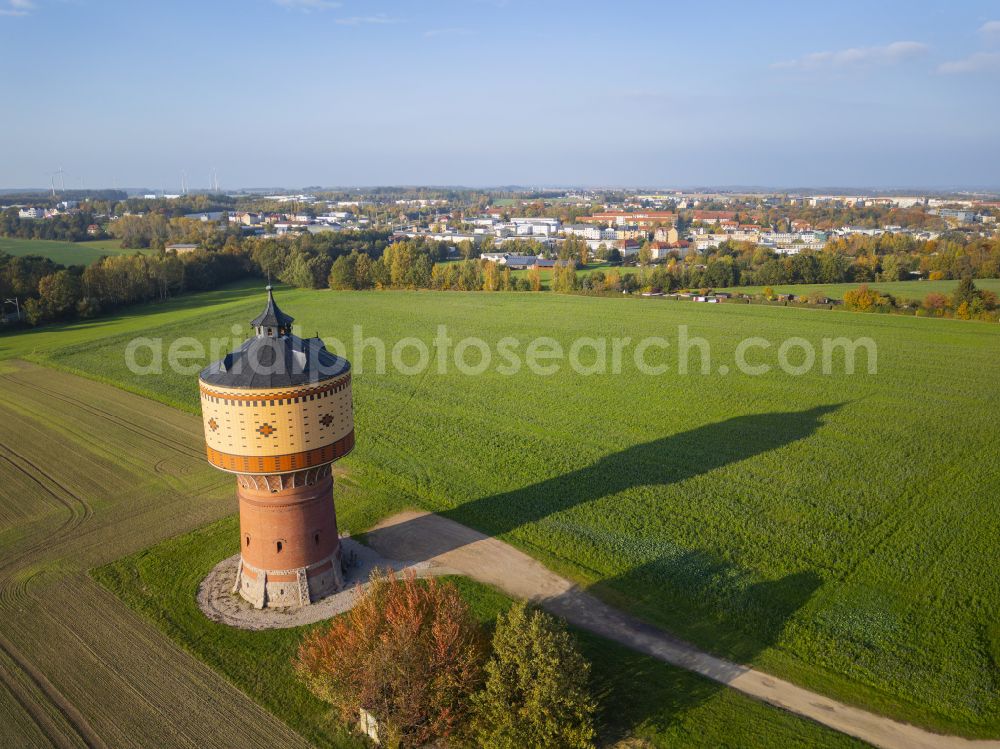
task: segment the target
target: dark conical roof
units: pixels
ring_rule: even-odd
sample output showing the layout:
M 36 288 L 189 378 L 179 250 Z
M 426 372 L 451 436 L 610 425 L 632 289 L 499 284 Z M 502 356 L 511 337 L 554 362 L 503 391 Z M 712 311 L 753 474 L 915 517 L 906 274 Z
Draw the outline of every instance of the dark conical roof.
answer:
M 218 361 L 212 363 L 201 372 L 200 378 L 204 383 L 223 387 L 253 389 L 269 389 L 312 384 L 342 375 L 350 371 L 350 362 L 327 351 L 320 337 L 303 339 L 291 333 L 290 328 L 293 318 L 280 310 L 274 300 L 272 290 L 268 285 L 268 299 L 266 309 L 250 323 L 258 331 L 237 349 Z
M 267 285 L 268 300 L 264 311 L 250 322 L 252 327 L 286 327 L 290 326 L 294 319 L 290 316 L 282 312 L 275 302 L 273 296 L 272 287 Z
M 350 363 L 345 359 L 328 352 L 320 338 L 303 339 L 290 334 L 278 337 L 254 336 L 248 339 L 236 350 L 228 354 L 222 359 L 211 364 L 201 372 L 200 379 L 207 384 L 231 388 L 268 389 L 312 384 L 340 376 L 350 371 Z

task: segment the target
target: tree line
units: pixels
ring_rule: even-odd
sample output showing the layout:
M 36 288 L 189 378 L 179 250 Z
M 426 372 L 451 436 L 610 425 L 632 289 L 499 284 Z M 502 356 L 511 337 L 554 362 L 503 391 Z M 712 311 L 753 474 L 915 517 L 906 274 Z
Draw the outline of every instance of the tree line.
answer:
M 34 325 L 51 320 L 94 317 L 126 305 L 149 301 L 160 301 L 185 292 L 209 290 L 247 275 L 253 271 L 245 256 L 220 252 L 199 251 L 182 255 L 163 253 L 156 255 L 121 255 L 104 257 L 88 266 L 63 267 L 49 259 L 36 256 L 13 257 L 0 252 L 0 298 L 18 298 L 26 323 Z
M 31 323 L 77 316 L 90 317 L 134 302 L 161 299 L 252 275 L 274 278 L 297 287 L 347 289 L 422 289 L 472 291 L 541 291 L 544 287 L 542 274 L 537 268 L 521 274 L 478 257 L 490 245 L 464 245 L 459 253 L 448 244 L 423 238 L 395 239 L 387 232 L 376 230 L 295 234 L 281 237 L 242 237 L 237 230 L 205 222 L 151 213 L 114 222 L 114 233 L 125 241 L 158 248 L 174 240 L 199 244 L 199 251 L 178 256 L 168 253 L 103 259 L 88 268 L 65 268 L 43 258 L 0 256 L 0 293 L 23 300 Z M 968 240 L 961 234 L 921 243 L 906 235 L 887 234 L 875 237 L 857 235 L 831 241 L 825 249 L 781 256 L 769 248 L 730 240 L 713 249 L 683 254 L 678 248 L 654 263 L 648 242 L 639 253 L 637 268 L 614 265 L 621 257 L 616 249 L 598 253 L 612 262 L 610 268 L 579 273 L 592 258 L 587 243 L 572 237 L 561 244 L 549 287 L 555 292 L 596 294 L 807 283 L 883 282 L 907 279 L 914 270 L 933 279 L 1000 277 L 1000 238 Z M 519 251 L 551 255 L 551 249 L 527 240 L 516 245 Z M 935 303 L 926 314 L 958 313 L 958 305 Z M 992 312 L 988 298 L 966 309 L 971 316 Z M 66 215 L 65 220 L 84 221 L 83 213 Z M 113 279 L 103 283 L 102 273 Z
M 780 254 L 769 248 L 747 242 L 725 241 L 716 248 L 682 255 L 676 251 L 663 261 L 670 274 L 678 279 L 677 287 L 685 288 L 775 285 L 801 283 L 834 283 L 908 280 L 915 273 L 933 280 L 1000 277 L 1000 237 L 968 239 L 961 235 L 947 235 L 935 240 L 919 241 L 904 234 L 886 234 L 878 236 L 855 235 L 830 240 L 821 251 L 804 249 L 795 254 Z

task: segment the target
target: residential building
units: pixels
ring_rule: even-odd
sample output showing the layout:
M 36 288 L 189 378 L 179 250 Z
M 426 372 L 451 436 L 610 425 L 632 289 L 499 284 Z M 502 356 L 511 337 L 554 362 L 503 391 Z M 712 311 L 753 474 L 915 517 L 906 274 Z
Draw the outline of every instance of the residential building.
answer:
M 674 224 L 676 220 L 676 214 L 669 211 L 643 211 L 631 212 L 614 210 L 616 211 L 607 211 L 580 218 L 581 222 L 619 226 L 634 225 L 640 228 L 652 228 L 666 224 Z
M 665 242 L 671 244 L 676 244 L 679 240 L 679 234 L 677 230 L 674 226 L 657 228 L 654 234 L 654 240 L 658 242 Z

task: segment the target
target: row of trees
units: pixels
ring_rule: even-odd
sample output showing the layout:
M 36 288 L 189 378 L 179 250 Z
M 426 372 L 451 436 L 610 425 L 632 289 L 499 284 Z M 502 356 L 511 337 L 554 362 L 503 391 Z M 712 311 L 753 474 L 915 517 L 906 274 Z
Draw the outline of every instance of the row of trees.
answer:
M 0 258 L 0 293 L 25 299 L 31 322 L 81 315 L 91 316 L 123 304 L 170 296 L 252 274 L 271 277 L 297 287 L 347 289 L 423 289 L 477 291 L 541 291 L 542 275 L 537 269 L 522 274 L 477 258 L 474 248 L 467 248 L 469 259 L 449 263 L 451 246 L 422 238 L 391 242 L 390 234 L 379 231 L 333 232 L 277 237 L 243 237 L 211 223 L 151 214 L 117 221 L 115 232 L 138 243 L 163 244 L 169 240 L 198 243 L 204 250 L 177 258 L 167 254 L 139 259 L 104 259 L 88 269 L 66 269 L 42 258 Z M 590 258 L 586 243 L 572 238 L 558 247 L 560 259 L 552 273 L 551 288 L 557 292 L 607 293 L 642 290 L 668 292 L 684 288 L 722 288 L 744 285 L 894 281 L 907 278 L 914 269 L 932 278 L 1000 277 L 1000 238 L 963 241 L 957 237 L 922 243 L 894 235 L 836 240 L 824 251 L 804 251 L 794 255 L 776 255 L 771 249 L 747 243 L 727 242 L 712 250 L 682 256 L 678 250 L 660 262 L 649 263 L 649 247 L 640 254 L 641 266 L 633 271 L 616 267 L 584 275 L 576 270 Z M 126 278 L 106 288 L 88 280 L 107 270 Z M 967 309 L 972 316 L 991 311 L 986 300 Z M 60 271 L 66 272 L 42 285 L 41 280 Z M 957 305 L 946 309 L 958 315 Z
M 174 254 L 146 255 L 122 255 L 105 257 L 85 268 L 77 266 L 65 268 L 46 258 L 32 256 L 13 257 L 0 253 L 0 295 L 4 298 L 16 297 L 22 301 L 22 308 L 27 322 L 32 325 L 51 320 L 78 317 L 89 318 L 124 305 L 147 301 L 160 300 L 189 291 L 207 290 L 247 275 L 251 270 L 245 258 L 239 255 L 200 251 L 179 256 Z
M 335 706 L 346 725 L 357 723 L 362 710 L 375 718 L 379 743 L 391 747 L 471 745 L 488 748 L 537 747 L 585 748 L 593 746 L 595 703 L 589 692 L 589 667 L 564 627 L 553 618 L 520 602 L 499 616 L 491 644 L 454 586 L 437 580 L 417 581 L 411 573 L 401 580 L 375 573 L 348 615 L 334 619 L 328 627 L 312 630 L 302 641 L 295 663 L 296 671 L 315 695 Z
M 922 207 L 903 208 L 879 205 L 855 207 L 832 204 L 824 204 L 816 206 L 792 206 L 784 205 L 757 212 L 757 221 L 786 231 L 792 220 L 802 220 L 821 230 L 837 229 L 844 226 L 855 226 L 867 228 L 879 228 L 890 225 L 921 229 L 938 230 L 946 228 L 946 222 L 938 216 L 927 213 Z
M 947 279 L 1000 277 L 1000 237 L 968 239 L 956 237 L 920 242 L 904 235 L 885 235 L 878 237 L 856 236 L 832 241 L 821 251 L 804 250 L 794 255 L 777 254 L 769 248 L 745 242 L 726 241 L 716 248 L 683 256 L 676 251 L 663 262 L 670 274 L 679 279 L 679 286 L 686 288 L 770 285 L 801 283 L 830 283 L 890 281 L 907 280 L 913 271 L 933 280 Z

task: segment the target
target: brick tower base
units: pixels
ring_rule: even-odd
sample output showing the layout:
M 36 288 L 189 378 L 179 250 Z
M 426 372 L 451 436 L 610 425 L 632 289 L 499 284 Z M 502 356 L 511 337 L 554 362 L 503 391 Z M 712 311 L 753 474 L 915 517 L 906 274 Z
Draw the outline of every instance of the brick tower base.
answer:
M 343 587 L 343 576 L 333 494 L 333 479 L 329 464 L 312 469 L 283 474 L 267 475 L 238 474 L 241 535 L 241 558 L 233 590 L 257 608 L 307 605 Z

